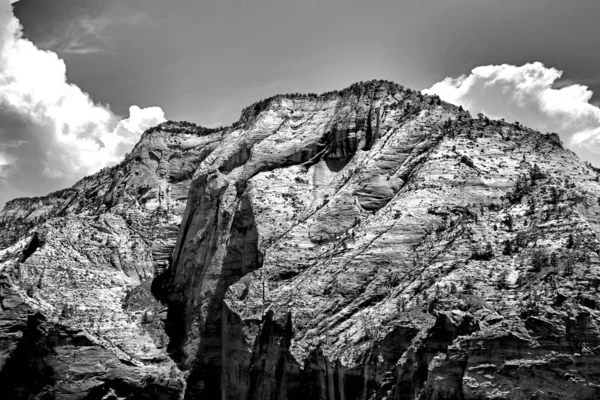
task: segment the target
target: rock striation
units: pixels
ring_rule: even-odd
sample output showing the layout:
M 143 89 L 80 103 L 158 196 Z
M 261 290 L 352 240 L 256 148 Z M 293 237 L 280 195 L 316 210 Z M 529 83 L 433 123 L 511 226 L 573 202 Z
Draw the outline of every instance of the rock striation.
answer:
M 18 199 L 8 203 L 0 215 L 0 242 L 7 249 L 0 251 L 0 297 L 4 314 L 0 318 L 0 392 L 12 399 L 46 398 L 69 399 L 100 399 L 105 397 L 179 399 L 185 387 L 185 377 L 166 353 L 167 338 L 162 327 L 167 310 L 151 294 L 152 282 L 168 265 L 186 202 L 187 191 L 196 167 L 219 141 L 220 133 L 183 123 L 165 123 L 146 132 L 135 148 L 122 163 L 84 179 L 71 188 L 40 198 Z
M 321 95 L 278 95 L 249 106 L 234 125 L 213 131 L 184 123 L 167 122 L 147 132 L 121 164 L 82 180 L 73 187 L 39 199 L 19 199 L 7 204 L 0 218 L 0 390 L 15 398 L 306 399 L 594 399 L 600 397 L 600 172 L 564 148 L 556 134 L 542 134 L 519 125 L 472 116 L 462 109 L 387 81 L 370 81 Z

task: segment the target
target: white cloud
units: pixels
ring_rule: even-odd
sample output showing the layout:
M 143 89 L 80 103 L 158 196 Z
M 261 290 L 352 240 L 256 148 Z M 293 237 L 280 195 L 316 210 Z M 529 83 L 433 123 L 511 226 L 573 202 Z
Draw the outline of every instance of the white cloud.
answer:
M 518 121 L 527 126 L 546 132 L 555 132 L 559 134 L 567 146 L 571 148 L 583 158 L 596 164 L 600 164 L 600 108 L 590 103 L 593 93 L 588 87 L 578 84 L 571 84 L 555 87 L 563 72 L 555 68 L 545 67 L 542 63 L 536 62 L 521 66 L 507 65 L 491 65 L 474 68 L 469 75 L 464 75 L 457 78 L 447 78 L 422 92 L 439 95 L 443 100 L 456 104 L 460 104 L 474 114 L 481 112 L 493 118 L 504 118 L 510 121 Z
M 32 42 L 22 37 L 19 22 L 13 14 L 11 5 L 16 0 L 0 0 L 0 114 L 21 122 L 20 145 L 12 148 L 5 145 L 0 150 L 1 174 L 10 181 L 12 172 L 37 165 L 40 169 L 31 173 L 43 174 L 50 178 L 61 178 L 60 184 L 70 184 L 76 179 L 119 161 L 135 144 L 144 130 L 165 120 L 163 111 L 159 107 L 142 108 L 131 106 L 129 118 L 123 119 L 116 115 L 106 106 L 94 103 L 88 94 L 67 81 L 65 62 L 54 52 L 41 50 Z M 7 143 L 10 139 L 10 129 L 0 130 L 0 142 Z M 33 154 L 39 160 L 24 160 L 25 154 L 29 157 Z

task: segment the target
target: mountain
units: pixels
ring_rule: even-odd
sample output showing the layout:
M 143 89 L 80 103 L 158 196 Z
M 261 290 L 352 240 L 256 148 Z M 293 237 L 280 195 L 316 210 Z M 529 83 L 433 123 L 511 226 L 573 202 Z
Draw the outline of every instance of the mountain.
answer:
M 121 164 L 84 179 L 71 188 L 42 198 L 13 200 L 0 215 L 0 391 L 13 398 L 68 399 L 330 399 L 592 399 L 600 397 L 600 217 L 600 172 L 564 148 L 556 134 L 542 134 L 514 123 L 472 117 L 463 109 L 386 81 L 369 81 L 322 95 L 279 95 L 250 105 L 233 126 L 213 130 L 169 121 L 147 131 Z
M 135 148 L 121 164 L 83 179 L 72 187 L 41 198 L 18 199 L 8 203 L 0 215 L 0 243 L 7 249 L 0 251 L 0 298 L 5 304 L 0 322 L 0 393 L 12 393 L 12 398 L 30 398 L 41 391 L 48 398 L 101 398 L 111 390 L 120 396 L 142 392 L 148 398 L 178 398 L 185 385 L 182 374 L 166 354 L 167 339 L 162 328 L 161 316 L 166 316 L 166 308 L 159 304 L 151 293 L 152 280 L 167 267 L 181 220 L 192 175 L 200 163 L 219 143 L 219 134 L 188 124 L 165 123 L 146 132 Z M 45 350 L 30 354 L 33 346 Z

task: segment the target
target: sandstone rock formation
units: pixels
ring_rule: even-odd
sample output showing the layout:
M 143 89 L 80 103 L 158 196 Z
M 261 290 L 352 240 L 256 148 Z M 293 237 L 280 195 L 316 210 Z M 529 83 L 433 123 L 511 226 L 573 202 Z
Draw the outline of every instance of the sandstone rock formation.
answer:
M 219 399 L 592 399 L 600 397 L 600 237 L 600 173 L 563 148 L 558 137 L 481 116 L 475 119 L 462 109 L 387 81 L 371 81 L 321 95 L 278 95 L 245 108 L 238 122 L 219 131 L 170 122 L 148 131 L 124 162 L 45 198 L 14 200 L 0 215 L 0 297 L 0 389 L 16 398 L 154 398 Z
M 84 179 L 71 188 L 40 198 L 15 200 L 7 204 L 0 216 L 0 240 L 7 248 L 0 252 L 0 295 L 4 314 L 0 328 L 0 391 L 10 398 L 29 398 L 40 393 L 47 398 L 73 399 L 100 398 L 111 393 L 118 397 L 179 399 L 185 385 L 185 377 L 166 354 L 167 338 L 162 327 L 166 312 L 151 293 L 152 280 L 167 267 L 175 242 L 191 178 L 196 168 L 219 140 L 219 133 L 184 124 L 165 123 L 145 133 L 136 147 L 121 164 Z M 42 350 L 29 354 L 36 346 Z

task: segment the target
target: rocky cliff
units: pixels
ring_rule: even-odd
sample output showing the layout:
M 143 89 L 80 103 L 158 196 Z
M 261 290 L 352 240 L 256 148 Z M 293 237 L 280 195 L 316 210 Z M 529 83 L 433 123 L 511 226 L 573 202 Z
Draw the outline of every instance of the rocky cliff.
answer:
M 220 133 L 186 124 L 165 123 L 146 132 L 136 147 L 121 164 L 84 179 L 71 188 L 42 198 L 18 199 L 8 203 L 0 215 L 0 242 L 8 248 L 0 252 L 0 298 L 4 313 L 0 319 L 0 392 L 9 394 L 5 398 L 29 398 L 40 393 L 42 398 L 75 399 L 83 398 L 98 399 L 110 394 L 118 397 L 179 399 L 185 385 L 185 378 L 166 353 L 167 338 L 162 327 L 167 310 L 151 294 L 152 282 L 168 265 L 186 202 L 187 193 L 194 171 L 220 140 Z
M 600 174 L 563 147 L 558 137 L 481 116 L 474 119 L 462 109 L 385 81 L 372 81 L 322 95 L 279 95 L 245 108 L 238 122 L 219 131 L 169 121 L 147 132 L 124 162 L 45 198 L 14 200 L 0 215 L 1 264 L 0 387 L 14 398 L 131 398 L 242 399 L 592 399 L 600 397 L 600 253 Z

